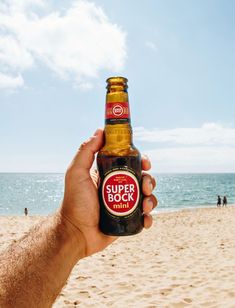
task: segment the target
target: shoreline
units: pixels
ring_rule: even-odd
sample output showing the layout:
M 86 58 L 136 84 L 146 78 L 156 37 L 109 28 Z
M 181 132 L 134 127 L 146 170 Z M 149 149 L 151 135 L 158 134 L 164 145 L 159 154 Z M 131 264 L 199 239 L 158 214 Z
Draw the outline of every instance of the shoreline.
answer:
M 222 206 L 218 207 L 215 205 L 211 205 L 210 204 L 203 206 L 204 205 L 186 207 L 184 208 L 178 208 L 168 209 L 158 208 L 154 209 L 152 213 L 151 213 L 153 216 L 171 213 L 174 213 L 184 211 L 193 211 L 203 209 L 215 209 L 235 207 L 235 204 L 229 204 L 226 206 Z M 21 214 L 15 214 L 11 215 L 7 214 L 0 214 L 0 218 L 9 217 L 15 218 L 20 217 L 26 217 L 23 213 Z M 31 215 L 30 213 L 27 217 L 29 217 L 34 218 L 32 217 L 44 218 L 48 216 L 53 215 L 54 212 L 53 212 L 49 214 L 35 214 Z

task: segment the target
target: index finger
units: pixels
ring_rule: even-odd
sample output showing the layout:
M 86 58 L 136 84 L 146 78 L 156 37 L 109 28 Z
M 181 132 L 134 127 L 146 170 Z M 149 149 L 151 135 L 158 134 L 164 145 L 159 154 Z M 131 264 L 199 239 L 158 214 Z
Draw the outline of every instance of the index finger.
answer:
M 147 171 L 148 170 L 151 168 L 151 163 L 147 155 L 143 154 L 145 155 L 142 155 L 141 159 L 141 163 L 142 169 L 143 170 Z

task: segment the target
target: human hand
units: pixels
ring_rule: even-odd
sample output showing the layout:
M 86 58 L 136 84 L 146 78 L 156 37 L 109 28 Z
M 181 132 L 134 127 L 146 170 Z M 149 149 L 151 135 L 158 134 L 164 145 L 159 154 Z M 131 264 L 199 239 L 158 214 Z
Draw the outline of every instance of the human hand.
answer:
M 94 253 L 102 250 L 114 241 L 117 237 L 103 234 L 99 229 L 99 210 L 98 185 L 98 173 L 93 169 L 91 169 L 94 159 L 95 154 L 99 151 L 103 144 L 103 139 L 104 137 L 102 129 L 98 129 L 90 139 L 82 144 L 67 171 L 65 179 L 65 188 L 64 197 L 60 211 L 61 216 L 70 227 L 75 232 L 78 239 L 84 250 L 82 255 L 85 257 Z M 151 227 L 152 223 L 152 217 L 150 214 L 153 208 L 157 206 L 157 200 L 152 193 L 153 190 L 156 185 L 155 179 L 145 172 L 143 172 L 142 191 L 144 195 L 143 203 L 144 219 L 144 227 L 147 228 Z M 149 159 L 146 157 L 142 157 L 142 169 L 146 171 L 150 169 L 151 165 Z

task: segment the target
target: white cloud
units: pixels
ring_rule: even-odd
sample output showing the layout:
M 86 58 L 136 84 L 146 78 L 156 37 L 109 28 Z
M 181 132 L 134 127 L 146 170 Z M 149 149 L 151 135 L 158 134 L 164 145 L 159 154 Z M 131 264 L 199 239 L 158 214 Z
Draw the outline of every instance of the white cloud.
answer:
M 152 143 L 166 143 L 184 145 L 206 145 L 204 146 L 213 145 L 217 146 L 222 145 L 230 145 L 235 146 L 235 128 L 222 126 L 222 125 L 214 123 L 207 123 L 198 128 L 177 128 L 164 130 L 156 129 L 150 130 L 140 127 L 135 129 L 135 135 L 138 140 L 144 141 Z
M 206 172 L 210 173 L 223 172 L 235 172 L 235 148 L 223 146 L 218 148 L 214 147 L 198 147 L 164 148 L 159 148 L 151 150 L 145 152 L 149 157 L 152 163 L 153 171 L 158 172 L 178 173 L 185 172 L 190 172 L 201 173 Z
M 2 35 L 4 36 L 0 36 L 0 64 L 3 69 L 10 69 L 14 71 L 18 71 L 16 70 L 22 71 L 32 67 L 34 61 L 32 56 L 29 51 L 26 50 L 22 44 L 11 36 L 9 35 Z
M 82 90 L 85 91 L 89 90 L 93 88 L 93 84 L 90 82 L 80 82 L 82 83 L 78 83 L 75 87 L 77 87 Z
M 126 52 L 125 33 L 115 24 L 111 23 L 101 8 L 93 3 L 83 0 L 76 0 L 68 7 L 64 10 L 54 10 L 50 9 L 45 0 L 40 0 L 36 1 L 30 0 L 6 0 L 0 6 L 0 70 L 3 72 L 12 72 L 19 74 L 35 65 L 39 62 L 46 64 L 49 68 L 62 78 L 68 79 L 75 83 L 89 84 L 95 78 L 96 78 L 101 70 L 110 70 L 113 72 L 120 72 L 124 66 Z M 35 5 L 40 7 L 35 10 Z
M 228 127 L 214 123 L 207 123 L 198 128 L 179 128 L 163 130 L 157 129 L 150 130 L 143 128 L 135 128 L 135 139 L 141 141 L 146 141 L 145 145 L 152 144 L 153 149 L 145 151 L 151 159 L 154 171 L 161 172 L 235 172 L 235 128 L 231 127 Z
M 14 89 L 20 87 L 22 87 L 24 85 L 24 81 L 21 75 L 16 76 L 12 76 L 0 73 L 0 89 L 4 89 L 9 88 Z

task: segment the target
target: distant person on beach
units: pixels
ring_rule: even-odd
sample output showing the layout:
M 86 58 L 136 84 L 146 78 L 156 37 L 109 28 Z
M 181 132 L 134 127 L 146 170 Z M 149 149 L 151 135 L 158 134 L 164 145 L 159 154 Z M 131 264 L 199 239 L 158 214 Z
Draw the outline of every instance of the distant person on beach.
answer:
M 28 214 L 28 209 L 26 208 L 25 207 L 24 212 L 25 216 L 29 215 Z
M 76 155 L 66 173 L 65 182 L 64 198 L 60 207 L 53 215 L 49 216 L 40 223 L 32 228 L 27 235 L 11 244 L 9 248 L 0 254 L 0 307 L 51 307 L 65 284 L 73 268 L 79 260 L 102 250 L 116 240 L 118 237 L 105 235 L 99 230 L 99 203 L 97 190 L 98 180 L 98 174 L 91 169 L 96 154 L 103 144 L 104 140 L 103 130 L 98 129 L 92 137 L 81 145 Z M 142 177 L 143 207 L 144 228 L 149 228 L 152 224 L 152 218 L 150 213 L 157 205 L 157 200 L 152 192 L 156 184 L 155 179 L 150 175 L 143 171 Z M 142 169 L 146 171 L 150 169 L 151 165 L 147 157 L 142 157 Z
M 220 195 L 218 195 L 217 202 L 217 207 L 220 207 L 221 205 L 221 199 Z
M 227 197 L 225 195 L 223 198 L 223 206 L 227 206 Z

